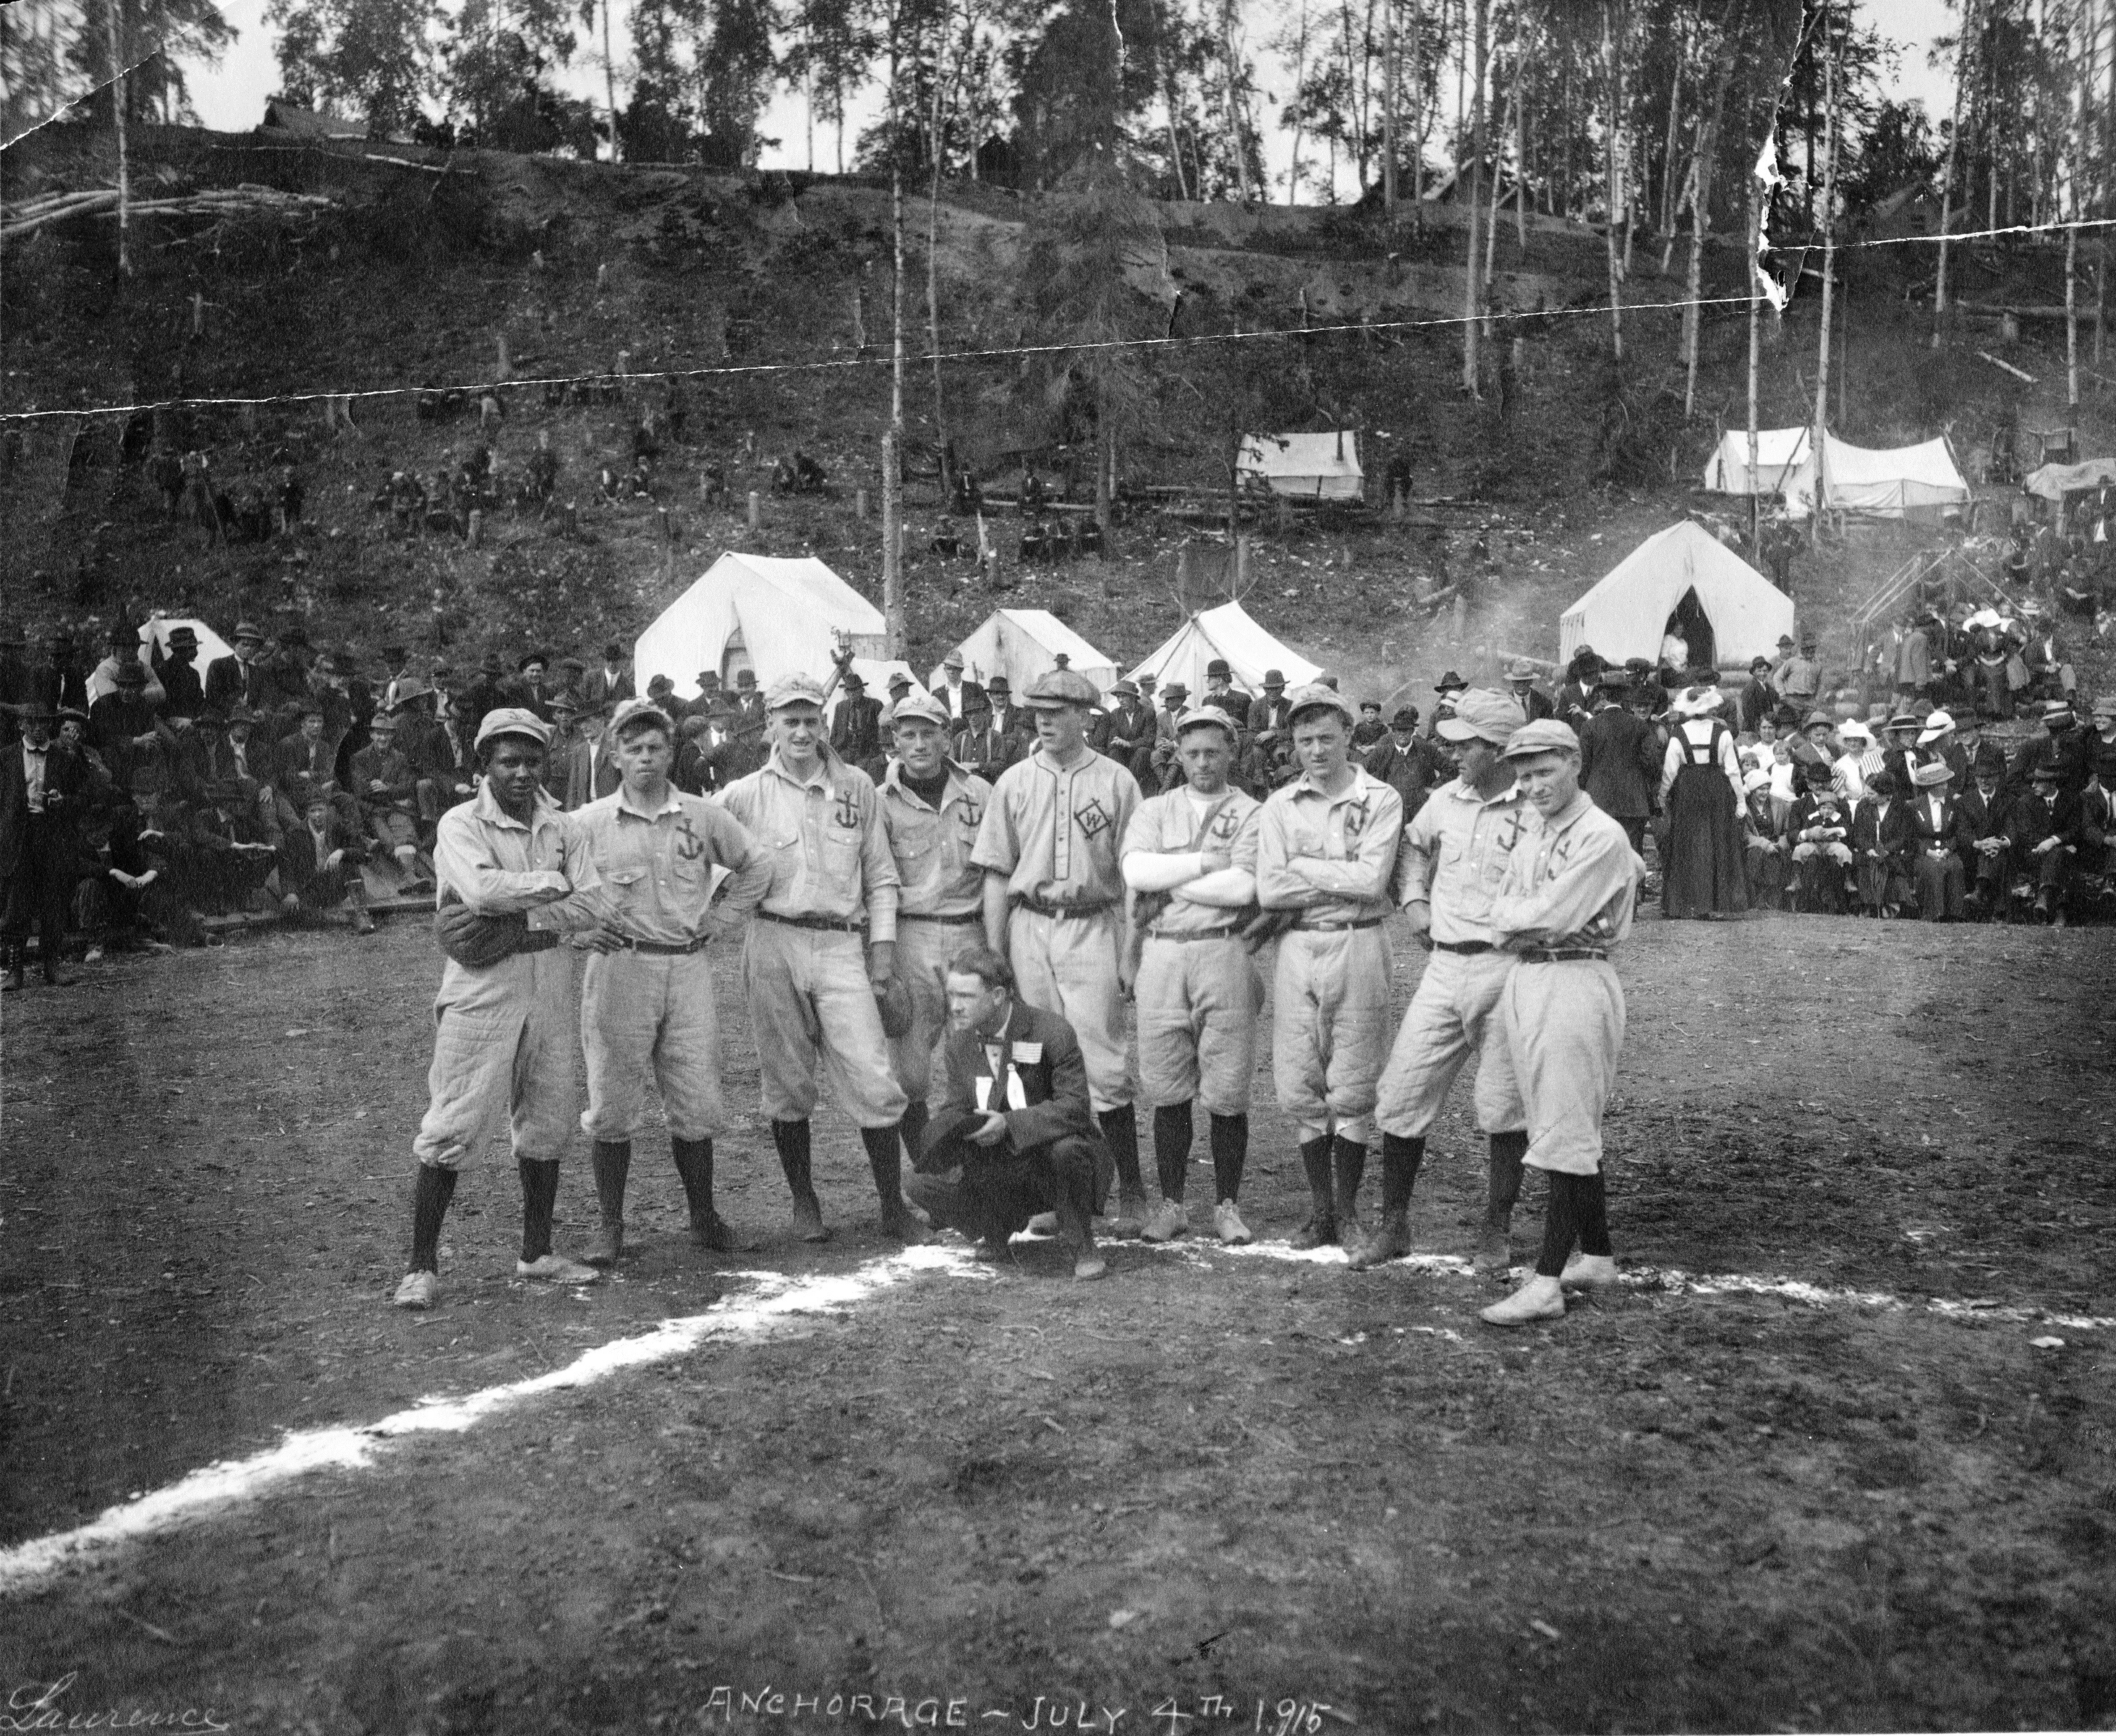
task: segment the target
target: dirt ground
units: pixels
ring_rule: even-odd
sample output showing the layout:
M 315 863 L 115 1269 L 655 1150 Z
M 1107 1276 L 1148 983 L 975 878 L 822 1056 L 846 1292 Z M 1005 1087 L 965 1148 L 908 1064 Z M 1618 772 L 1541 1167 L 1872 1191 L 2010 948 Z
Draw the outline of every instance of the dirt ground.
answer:
M 2116 1728 L 2116 1334 L 2035 1315 L 2110 1316 L 2112 935 L 1762 917 L 1724 925 L 1643 924 L 1623 956 L 1631 1031 L 1611 1127 L 1612 1228 L 1635 1285 L 1549 1329 L 1502 1335 L 1475 1318 L 1497 1290 L 1432 1262 L 1370 1273 L 1208 1246 L 1116 1249 L 1106 1282 L 1075 1286 L 1048 1245 L 998 1274 L 940 1261 L 843 1306 L 503 1411 L 465 1431 L 416 1435 L 44 1581 L 0 1603 L 0 1680 L 16 1717 L 196 1714 L 233 1730 L 408 1733 L 946 1726 L 1134 1732 Z M 449 1224 L 446 1304 L 428 1317 L 393 1312 L 438 961 L 421 924 L 397 919 L 377 939 L 256 933 L 212 952 L 95 966 L 76 989 L 9 999 L 0 1218 L 0 1543 L 61 1531 L 219 1458 L 527 1378 L 707 1304 L 717 1275 L 734 1301 L 885 1258 L 856 1141 L 841 1120 L 819 1121 L 818 1172 L 838 1239 L 818 1250 L 791 1241 L 742 1021 L 729 999 L 729 1096 L 746 1114 L 720 1146 L 724 1210 L 763 1244 L 720 1273 L 682 1239 L 674 1178 L 649 1139 L 634 1169 L 641 1252 L 612 1284 L 553 1294 L 511 1280 L 519 1196 L 504 1154 L 467 1174 Z M 1464 1087 L 1436 1138 L 1414 1226 L 1422 1251 L 1466 1252 L 1483 1183 Z M 1263 1235 L 1281 1239 L 1304 1214 L 1289 1130 L 1261 1077 L 1246 1209 Z M 1872 1293 L 1903 1303 L 1686 1287 L 1672 1271 Z M 592 1207 L 583 1151 L 565 1172 L 560 1243 L 579 1238 Z M 1516 1246 L 1533 1248 L 1542 1196 L 1531 1181 Z

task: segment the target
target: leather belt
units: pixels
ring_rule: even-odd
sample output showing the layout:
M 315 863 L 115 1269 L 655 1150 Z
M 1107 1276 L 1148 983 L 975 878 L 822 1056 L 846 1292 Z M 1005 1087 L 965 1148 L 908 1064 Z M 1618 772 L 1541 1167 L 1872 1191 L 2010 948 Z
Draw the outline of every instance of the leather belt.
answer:
M 709 944 L 708 937 L 699 936 L 683 944 L 660 943 L 626 936 L 623 944 L 624 949 L 646 956 L 686 956 L 695 953 Z
M 899 921 L 920 921 L 957 925 L 965 925 L 982 921 L 982 912 L 971 912 L 957 915 L 932 913 L 916 913 L 899 911 Z
M 779 914 L 759 908 L 753 913 L 763 920 L 800 929 L 816 931 L 863 935 L 867 925 L 862 921 L 816 916 L 799 916 Z
M 1295 927 L 1298 932 L 1345 932 L 1370 929 L 1380 926 L 1383 919 L 1379 916 L 1349 921 L 1296 922 Z
M 1202 930 L 1185 931 L 1169 931 L 1152 928 L 1147 930 L 1147 939 L 1180 943 L 1194 942 L 1234 938 L 1239 934 L 1239 925 L 1229 925 Z
M 1516 955 L 1520 962 L 1530 963 L 1551 963 L 1567 962 L 1607 960 L 1607 950 L 1598 948 L 1548 948 L 1523 949 Z
M 1465 955 L 1475 955 L 1490 953 L 1495 949 L 1492 943 L 1479 941 L 1451 943 L 1435 939 L 1431 944 L 1436 950 Z
M 1109 899 L 1065 903 L 1055 903 L 1022 895 L 1013 901 L 1017 906 L 1043 916 L 1060 919 L 1096 916 L 1115 907 L 1116 901 Z

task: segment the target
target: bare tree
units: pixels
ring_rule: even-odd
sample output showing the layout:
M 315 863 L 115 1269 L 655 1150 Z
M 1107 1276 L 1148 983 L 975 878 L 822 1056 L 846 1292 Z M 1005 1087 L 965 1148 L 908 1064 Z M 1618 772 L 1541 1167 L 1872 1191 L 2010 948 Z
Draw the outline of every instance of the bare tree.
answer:
M 1824 0 L 1819 46 L 1824 57 L 1824 135 L 1821 219 L 1824 241 L 1823 279 L 1817 377 L 1810 454 L 1815 491 L 1810 521 L 1810 535 L 1819 535 L 1826 495 L 1826 435 L 1835 251 L 1835 192 L 1838 129 L 1837 78 L 1837 44 L 1832 37 L 1828 0 Z
M 1606 234 L 1613 357 L 1620 366 L 1623 359 L 1622 285 L 1624 274 L 1624 255 L 1617 228 L 1627 214 L 1628 204 L 1622 178 L 1622 142 L 1623 105 L 1623 63 L 1621 48 L 1623 34 L 1622 0 L 1603 0 L 1603 55 L 1609 105 L 1605 137 L 1605 186 L 1608 224 Z
M 1474 90 L 1470 99 L 1470 160 L 1468 166 L 1468 239 L 1465 273 L 1463 390 L 1471 397 L 1479 396 L 1478 313 L 1481 292 L 1479 241 L 1481 172 L 1486 148 L 1484 88 L 1488 67 L 1488 0 L 1465 0 L 1474 6 Z

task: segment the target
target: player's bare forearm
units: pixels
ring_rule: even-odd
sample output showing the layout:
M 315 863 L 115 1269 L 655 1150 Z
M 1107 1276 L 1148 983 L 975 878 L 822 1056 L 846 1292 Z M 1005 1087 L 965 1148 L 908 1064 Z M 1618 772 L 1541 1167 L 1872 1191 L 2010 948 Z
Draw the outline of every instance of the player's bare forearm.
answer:
M 1007 876 L 991 871 L 987 871 L 982 892 L 983 926 L 987 947 L 1004 958 L 1006 954 L 1010 898 Z

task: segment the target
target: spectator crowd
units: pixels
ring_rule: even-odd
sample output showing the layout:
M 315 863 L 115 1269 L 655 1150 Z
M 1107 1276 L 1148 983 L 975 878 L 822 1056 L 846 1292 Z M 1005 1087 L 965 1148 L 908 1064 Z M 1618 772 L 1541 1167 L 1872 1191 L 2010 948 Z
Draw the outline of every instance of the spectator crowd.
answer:
M 269 911 L 297 923 L 338 917 L 370 932 L 370 899 L 430 896 L 435 823 L 477 790 L 476 728 L 498 706 L 526 708 L 554 728 L 545 783 L 561 807 L 575 810 L 618 788 L 608 718 L 635 684 L 620 645 L 590 660 L 533 650 L 460 669 L 386 645 L 373 666 L 347 646 L 312 646 L 300 623 L 236 625 L 232 652 L 200 667 L 196 628 L 159 622 L 113 627 L 99 664 L 62 632 L 30 650 L 21 633 L 0 633 L 0 716 L 16 748 L 0 786 L 0 870 L 9 888 L 0 963 L 18 985 L 33 930 L 47 978 L 62 981 L 60 936 L 79 932 L 90 952 L 210 944 L 212 917 Z M 2084 704 L 2036 604 L 2014 616 L 1922 604 L 1888 630 L 1861 671 L 1863 705 L 1826 686 L 1812 637 L 1755 661 L 1740 686 L 1668 661 L 1612 665 L 1584 647 L 1560 670 L 1516 661 L 1506 671 L 1512 696 L 1529 720 L 1554 716 L 1580 734 L 1588 792 L 1658 859 L 1664 915 L 1715 916 L 1747 909 L 2064 924 L 2116 915 L 2116 695 Z M 1295 778 L 1285 677 L 1270 669 L 1251 694 L 1217 660 L 1194 696 L 1181 679 L 1118 681 L 1088 739 L 1153 794 L 1180 784 L 1177 719 L 1198 707 L 1222 712 L 1236 741 L 1232 783 L 1259 801 Z M 711 796 L 761 767 L 768 755 L 764 702 L 753 672 L 704 669 L 688 700 L 661 675 L 644 692 L 674 718 L 678 737 L 673 782 L 686 793 Z M 1429 709 L 1359 699 L 1354 760 L 1401 797 L 1407 819 L 1458 769 L 1456 751 L 1438 731 L 1470 684 L 1451 670 L 1438 682 Z M 1033 720 L 1001 675 L 981 681 L 952 653 L 935 688 L 957 765 L 990 782 L 1035 749 Z M 880 781 L 890 760 L 889 719 L 913 684 L 899 671 L 885 699 L 845 668 L 829 723 L 833 751 Z

